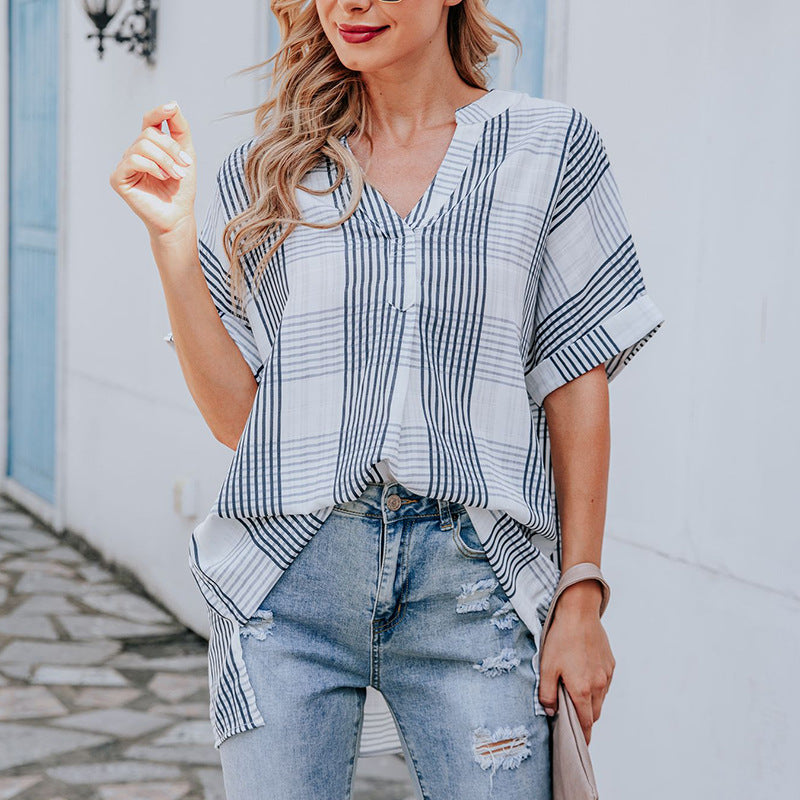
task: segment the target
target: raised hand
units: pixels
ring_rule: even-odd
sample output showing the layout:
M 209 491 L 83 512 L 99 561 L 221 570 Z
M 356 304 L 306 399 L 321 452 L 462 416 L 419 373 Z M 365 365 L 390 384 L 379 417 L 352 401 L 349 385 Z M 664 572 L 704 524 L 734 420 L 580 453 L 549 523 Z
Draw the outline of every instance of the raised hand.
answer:
M 196 192 L 196 158 L 188 123 L 177 103 L 169 103 L 148 111 L 143 118 L 141 132 L 124 154 L 109 178 L 111 186 L 143 221 L 152 236 L 171 234 L 183 226 L 194 225 L 194 204 Z M 166 119 L 170 133 L 162 133 L 161 126 Z

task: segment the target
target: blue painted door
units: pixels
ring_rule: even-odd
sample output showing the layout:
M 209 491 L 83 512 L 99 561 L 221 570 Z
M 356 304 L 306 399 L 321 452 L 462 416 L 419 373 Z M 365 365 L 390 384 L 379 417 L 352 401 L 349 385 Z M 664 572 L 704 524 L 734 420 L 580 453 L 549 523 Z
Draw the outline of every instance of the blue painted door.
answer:
M 59 57 L 58 0 L 9 0 L 9 64 L 10 76 L 9 223 L 8 436 L 7 473 L 20 484 L 52 504 L 55 499 L 56 282 L 58 163 L 58 61 Z

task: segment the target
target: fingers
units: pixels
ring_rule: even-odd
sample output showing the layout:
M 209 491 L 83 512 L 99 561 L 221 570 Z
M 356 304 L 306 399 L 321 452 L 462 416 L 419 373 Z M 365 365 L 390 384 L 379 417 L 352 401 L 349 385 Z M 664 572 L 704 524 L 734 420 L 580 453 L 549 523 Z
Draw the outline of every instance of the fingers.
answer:
M 190 132 L 189 124 L 176 102 L 174 110 L 168 111 L 169 116 L 165 117 L 172 137 L 180 141 L 189 136 Z
M 592 693 L 592 706 L 593 716 L 595 723 L 600 718 L 602 705 L 609 690 L 611 681 L 613 676 L 613 666 L 608 673 L 599 676 L 598 680 Z
M 190 157 L 182 151 L 179 145 L 167 136 L 152 129 L 147 129 L 133 147 L 133 152 L 146 156 L 156 163 L 170 176 L 179 179 L 185 177 L 187 173 L 186 168 L 192 163 Z
M 142 173 L 147 173 L 160 180 L 168 179 L 172 177 L 167 173 L 157 164 L 153 161 L 139 154 L 133 153 L 128 156 L 128 160 L 134 171 Z
M 599 719 L 606 692 L 606 689 L 600 689 L 592 694 L 590 702 L 593 723 Z
M 144 173 L 160 180 L 181 180 L 189 175 L 194 166 L 196 160 L 188 123 L 177 103 L 172 102 L 152 109 L 145 113 L 142 120 L 142 131 L 126 152 L 109 179 L 112 186 L 117 192 L 124 195 L 127 190 L 138 185 Z M 166 119 L 170 133 L 161 130 L 161 125 Z
M 598 674 L 595 679 L 587 683 L 585 682 L 572 689 L 566 688 L 575 707 L 584 735 L 587 745 L 590 743 L 592 726 L 600 719 L 602 705 L 609 688 L 610 678 L 603 674 Z
M 153 127 L 148 127 L 143 130 L 137 139 L 126 152 L 126 157 L 121 166 L 126 176 L 132 176 L 138 171 L 144 157 L 150 162 L 150 166 L 145 171 L 160 179 L 173 178 L 179 180 L 187 176 L 187 168 L 193 164 L 193 158 L 182 149 L 180 144 L 164 133 Z M 140 157 L 136 159 L 131 159 L 135 155 Z
M 144 114 L 142 122 L 142 129 L 143 131 L 150 127 L 154 127 L 160 130 L 162 122 L 166 120 L 171 134 L 175 138 L 179 140 L 189 136 L 190 132 L 188 123 L 177 103 L 173 102 L 158 106 L 150 110 Z
M 584 686 L 579 689 L 571 691 L 565 684 L 565 687 L 570 696 L 575 707 L 587 746 L 590 743 L 592 727 L 595 720 L 593 705 L 592 691 L 588 686 Z
M 156 141 L 163 141 L 165 150 L 166 148 L 177 161 L 179 154 L 183 152 L 186 156 L 183 163 L 191 163 L 194 155 L 194 150 L 188 122 L 175 101 L 152 109 L 144 114 L 142 122 L 142 136 L 159 137 Z M 162 124 L 166 120 L 169 133 L 162 131 Z
M 587 745 L 590 743 L 592 727 L 599 717 L 605 691 L 600 689 L 594 689 L 588 684 L 571 689 L 566 684 L 561 676 L 554 672 L 548 672 L 542 671 L 540 679 L 539 699 L 549 715 L 558 711 L 558 679 L 562 682 L 575 708 Z
M 545 710 L 549 716 L 553 716 L 558 710 L 557 682 L 558 678 L 558 673 L 550 669 L 543 667 L 541 671 L 539 691 L 539 699 Z

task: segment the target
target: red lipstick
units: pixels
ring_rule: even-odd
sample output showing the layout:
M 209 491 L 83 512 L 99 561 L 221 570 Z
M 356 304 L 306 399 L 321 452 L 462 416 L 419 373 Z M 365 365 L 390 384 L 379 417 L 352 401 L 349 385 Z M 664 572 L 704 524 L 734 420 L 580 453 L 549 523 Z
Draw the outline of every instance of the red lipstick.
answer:
M 339 32 L 343 40 L 349 43 L 363 43 L 372 40 L 383 32 L 388 29 L 388 26 L 379 26 L 356 25 L 338 24 Z

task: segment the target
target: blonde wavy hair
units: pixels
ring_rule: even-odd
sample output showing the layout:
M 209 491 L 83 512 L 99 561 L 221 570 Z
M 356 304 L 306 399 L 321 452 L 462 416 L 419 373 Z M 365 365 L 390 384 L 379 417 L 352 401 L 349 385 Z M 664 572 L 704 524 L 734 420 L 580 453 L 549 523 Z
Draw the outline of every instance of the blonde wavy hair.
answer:
M 330 229 L 343 223 L 355 212 L 365 183 L 359 163 L 340 139 L 356 131 L 372 145 L 370 111 L 366 90 L 359 73 L 343 66 L 321 25 L 314 0 L 271 0 L 270 6 L 280 28 L 280 45 L 273 57 L 238 72 L 247 73 L 271 64 L 268 98 L 259 106 L 239 113 L 255 113 L 256 138 L 245 159 L 244 176 L 251 205 L 226 223 L 223 233 L 224 248 L 231 264 L 230 290 L 235 307 L 242 308 L 247 280 L 241 258 L 251 251 L 269 244 L 254 273 L 256 287 L 274 253 L 298 225 Z M 457 73 L 470 86 L 485 89 L 488 83 L 488 58 L 497 48 L 496 36 L 510 42 L 519 53 L 523 45 L 515 31 L 488 12 L 485 0 L 464 0 L 449 9 L 447 25 L 448 45 Z M 332 223 L 303 222 L 296 198 L 297 189 L 318 195 L 334 193 L 350 174 L 353 188 L 343 215 Z M 336 180 L 321 193 L 300 184 L 303 177 L 327 156 L 336 169 Z

